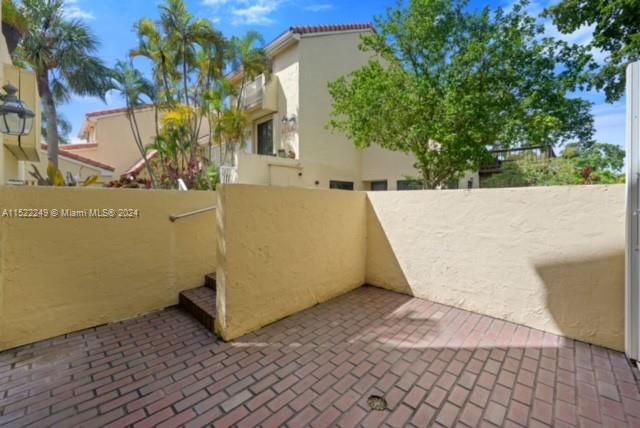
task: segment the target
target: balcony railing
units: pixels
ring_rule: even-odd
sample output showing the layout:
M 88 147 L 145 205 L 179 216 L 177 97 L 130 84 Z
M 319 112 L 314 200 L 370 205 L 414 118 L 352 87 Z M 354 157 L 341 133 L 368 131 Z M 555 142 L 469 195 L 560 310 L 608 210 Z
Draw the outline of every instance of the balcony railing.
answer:
M 249 109 L 257 106 L 262 103 L 264 92 L 264 81 L 265 79 L 263 73 L 254 80 L 255 81 L 250 82 L 244 87 L 243 94 L 242 104 L 245 109 Z
M 222 184 L 230 184 L 238 182 L 238 175 L 236 167 L 228 166 L 220 166 L 220 180 Z
M 242 93 L 242 105 L 245 110 L 277 110 L 277 76 L 271 75 L 268 80 L 264 74 L 260 74 L 256 79 L 245 84 Z
M 492 160 L 482 165 L 480 169 L 480 173 L 489 173 L 500 172 L 503 164 L 507 162 L 512 162 L 520 159 L 527 158 L 539 161 L 545 161 L 555 157 L 555 154 L 550 146 L 531 146 L 527 147 L 507 149 L 500 149 L 491 151 Z

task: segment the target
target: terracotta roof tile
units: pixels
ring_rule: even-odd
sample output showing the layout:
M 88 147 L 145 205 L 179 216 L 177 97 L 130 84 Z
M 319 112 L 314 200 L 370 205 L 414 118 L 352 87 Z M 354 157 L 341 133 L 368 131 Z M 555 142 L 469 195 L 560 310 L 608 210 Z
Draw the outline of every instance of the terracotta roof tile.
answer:
M 92 117 L 96 117 L 119 113 L 123 113 L 128 111 L 126 107 L 120 107 L 122 108 L 117 108 L 98 111 L 86 113 L 85 117 L 89 118 Z M 136 107 L 136 109 L 140 109 L 148 107 L 152 107 L 152 105 L 151 104 L 147 104 Z
M 333 32 L 341 31 L 360 30 L 365 30 L 369 29 L 375 32 L 375 27 L 370 23 L 355 23 L 351 24 L 342 24 L 324 25 L 302 26 L 293 26 L 289 28 L 289 31 L 296 34 L 306 34 L 312 33 Z
M 68 151 L 75 150 L 91 149 L 99 147 L 97 143 L 77 143 L 75 144 L 69 144 L 61 145 L 59 146 L 60 150 Z
M 69 151 L 63 149 L 59 151 L 59 155 L 66 158 L 75 160 L 86 164 L 92 166 L 106 170 L 111 171 L 115 171 L 115 167 L 98 161 L 93 160 Z M 47 144 L 41 144 L 41 149 L 47 151 Z
M 144 159 L 141 157 L 139 160 L 126 170 L 126 172 L 122 175 L 136 175 L 141 172 L 145 165 Z M 156 150 L 151 150 L 153 151 L 149 151 L 146 155 L 147 160 L 150 160 L 154 158 L 158 155 L 158 151 Z

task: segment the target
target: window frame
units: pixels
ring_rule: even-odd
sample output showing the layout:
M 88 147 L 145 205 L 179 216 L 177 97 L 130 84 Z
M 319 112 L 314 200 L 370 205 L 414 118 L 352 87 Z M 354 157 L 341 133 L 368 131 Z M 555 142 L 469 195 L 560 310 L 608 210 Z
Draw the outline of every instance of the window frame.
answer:
M 371 191 L 388 191 L 388 180 L 384 179 L 385 180 L 374 180 L 370 181 L 370 187 Z M 375 184 L 384 184 L 384 189 L 375 189 L 373 188 Z
M 397 180 L 397 191 L 402 191 L 423 190 L 423 187 L 422 180 L 416 179 L 411 179 L 407 180 Z M 418 186 L 419 187 L 412 187 L 411 185 L 412 183 Z M 402 186 L 405 184 L 409 186 L 406 187 Z M 402 183 L 403 185 L 400 184 Z M 403 187 L 405 188 L 400 188 Z
M 271 116 L 264 117 L 255 121 L 254 129 L 255 137 L 255 153 L 259 155 L 268 156 L 273 156 L 276 154 L 275 147 L 275 124 L 274 115 L 269 115 Z M 271 122 L 271 153 L 260 153 L 260 134 L 259 130 L 260 126 L 269 122 Z
M 329 183 L 329 187 L 330 189 L 339 190 L 344 190 L 351 191 L 355 190 L 353 181 L 335 180 L 330 180 Z M 343 185 L 342 186 L 346 185 L 347 188 L 343 187 L 334 187 L 335 185 L 339 186 Z

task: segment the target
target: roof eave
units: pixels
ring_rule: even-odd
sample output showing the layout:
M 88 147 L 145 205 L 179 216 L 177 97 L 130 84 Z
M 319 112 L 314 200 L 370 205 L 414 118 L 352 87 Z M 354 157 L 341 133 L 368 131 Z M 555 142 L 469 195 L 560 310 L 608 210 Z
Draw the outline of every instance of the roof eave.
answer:
M 300 40 L 300 34 L 293 33 L 292 31 L 287 31 L 266 46 L 265 51 L 269 58 L 273 58 L 277 55 L 296 43 Z M 235 83 L 241 79 L 243 75 L 243 71 L 241 70 L 234 70 L 227 75 L 227 78 L 230 82 Z

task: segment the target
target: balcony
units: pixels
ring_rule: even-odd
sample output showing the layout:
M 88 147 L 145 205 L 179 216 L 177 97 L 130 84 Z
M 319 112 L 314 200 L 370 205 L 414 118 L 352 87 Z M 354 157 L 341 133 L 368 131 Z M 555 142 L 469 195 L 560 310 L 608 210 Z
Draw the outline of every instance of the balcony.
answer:
M 241 103 L 244 109 L 251 112 L 269 112 L 277 111 L 277 94 L 278 80 L 277 76 L 272 75 L 267 78 L 263 73 L 254 80 L 246 84 L 243 90 Z
M 503 164 L 526 158 L 539 162 L 545 162 L 556 156 L 551 147 L 547 146 L 528 146 L 530 147 L 525 147 L 506 149 L 500 149 L 491 151 L 492 159 L 481 166 L 480 171 L 481 174 L 492 174 L 501 172 Z

